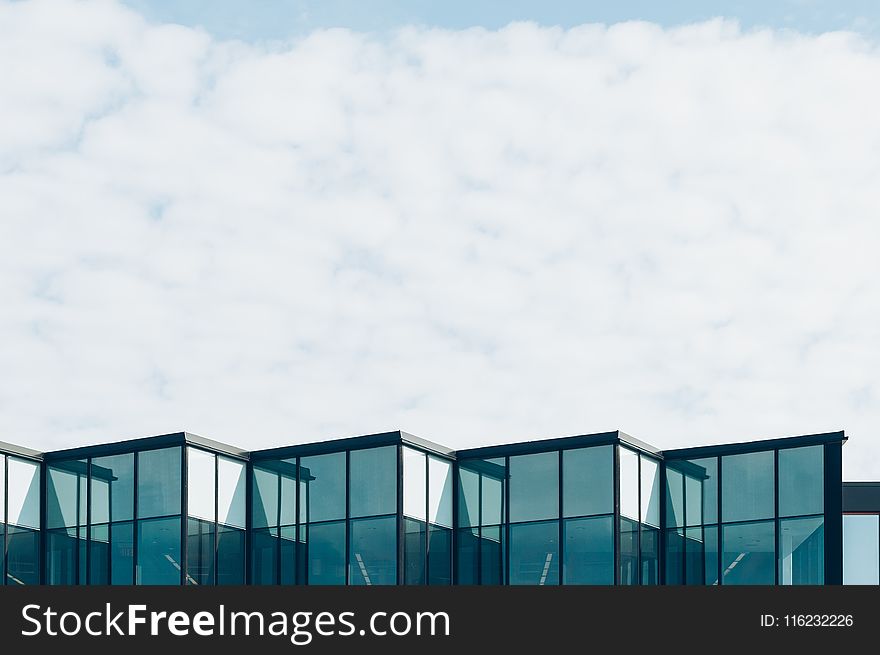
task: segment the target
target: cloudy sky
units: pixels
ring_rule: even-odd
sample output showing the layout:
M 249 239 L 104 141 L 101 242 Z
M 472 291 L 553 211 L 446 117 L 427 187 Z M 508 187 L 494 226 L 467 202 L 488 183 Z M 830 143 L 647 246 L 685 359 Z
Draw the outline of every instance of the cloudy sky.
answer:
M 822 3 L 792 2 L 782 18 L 736 17 L 579 16 L 534 22 L 400 15 L 376 25 L 360 23 L 337 1 L 338 16 L 266 22 L 264 5 L 249 24 L 243 11 L 177 16 L 168 2 L 0 2 L 0 438 L 40 450 L 186 430 L 251 449 L 400 428 L 454 447 L 620 429 L 662 448 L 846 429 L 846 477 L 880 478 L 880 83 L 880 51 L 874 17 L 853 6 L 817 20 Z

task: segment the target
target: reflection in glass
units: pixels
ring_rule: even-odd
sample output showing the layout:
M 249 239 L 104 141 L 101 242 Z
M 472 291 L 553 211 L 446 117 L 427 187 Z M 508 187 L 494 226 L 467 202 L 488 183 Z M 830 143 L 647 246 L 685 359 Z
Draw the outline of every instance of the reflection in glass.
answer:
M 253 528 L 273 527 L 278 525 L 278 473 L 254 465 L 253 470 L 252 513 Z
M 61 462 L 47 466 L 46 527 L 50 529 L 62 527 L 75 527 L 86 524 L 87 474 L 88 465 L 86 461 L 76 460 L 68 462 Z
M 814 517 L 812 518 L 788 519 L 780 521 L 779 546 L 780 550 L 779 571 L 779 583 L 783 585 L 824 585 L 824 517 Z
M 458 485 L 458 524 L 460 527 L 479 526 L 479 511 L 480 497 L 479 493 L 480 477 L 478 473 L 467 468 L 465 463 L 462 463 L 459 468 Z
M 425 568 L 427 546 L 426 523 L 408 518 L 404 518 L 404 584 L 411 585 L 420 585 L 425 584 L 426 573 Z
M 285 585 L 292 585 L 304 582 L 304 547 L 297 538 L 297 526 L 285 526 L 280 529 L 280 584 Z M 302 525 L 299 529 L 300 534 L 304 534 L 306 527 Z
M 727 585 L 773 585 L 775 581 L 775 570 L 776 566 L 775 549 L 774 521 L 765 521 L 752 523 L 726 525 L 722 527 L 722 584 Z M 723 475 L 727 476 L 725 467 Z
M 674 528 L 666 530 L 665 581 L 667 585 L 680 585 L 685 583 L 685 536 L 683 528 Z
M 635 520 L 639 520 L 639 454 L 625 448 L 618 448 L 619 452 L 620 500 L 620 512 L 622 516 Z
M 345 542 L 346 536 L 345 521 L 314 524 L 308 525 L 308 585 L 345 585 Z
M 565 560 L 563 564 L 563 585 L 610 585 L 614 583 L 614 557 L 613 516 L 564 520 L 563 531 Z
M 638 568 L 639 550 L 638 540 L 639 526 L 637 522 L 621 516 L 620 523 L 620 536 L 619 571 L 621 585 L 639 585 L 639 572 Z
M 452 530 L 431 524 L 429 528 L 428 585 L 451 585 Z
M 510 558 L 509 585 L 555 585 L 559 583 L 559 565 L 558 548 L 559 526 L 557 521 L 515 524 L 510 526 Z
M 479 584 L 479 545 L 480 541 L 479 528 L 465 528 L 457 530 L 457 547 L 456 568 L 457 584 L 464 585 L 474 585 Z
M 92 525 L 90 534 L 89 555 L 89 584 L 94 585 L 106 585 L 110 583 L 110 527 L 107 523 L 100 525 Z
M 246 467 L 244 462 L 221 456 L 217 456 L 217 521 L 222 524 L 245 529 L 246 513 Z
M 383 447 L 351 451 L 349 458 L 350 472 L 350 517 L 358 517 L 397 513 L 397 446 L 387 446 Z
M 659 564 L 660 530 L 646 525 L 642 525 L 640 538 L 641 568 L 641 577 L 640 581 L 642 585 L 655 585 L 659 584 Z
M 346 468 L 344 452 L 300 458 L 301 475 L 308 474 L 308 492 L 305 498 L 301 499 L 301 511 L 305 513 L 300 519 L 304 522 L 313 522 L 345 518 Z
M 7 562 L 6 585 L 35 585 L 40 583 L 40 576 L 39 531 L 7 525 L 6 530 L 7 543 L 6 548 Z M 12 463 L 13 457 L 8 457 L 9 463 Z M 10 518 L 13 513 L 10 509 Z M 11 499 L 11 493 L 7 496 Z
M 563 510 L 566 517 L 613 513 L 613 471 L 614 467 L 613 456 L 613 445 L 566 450 L 562 451 L 563 465 Z
M 91 523 L 102 523 L 131 520 L 133 516 L 134 480 L 134 453 L 124 454 L 91 459 Z
M 824 445 L 778 450 L 779 482 L 779 516 L 789 516 L 819 514 L 824 511 Z
M 252 585 L 272 585 L 277 584 L 278 577 L 277 573 L 278 563 L 278 543 L 277 528 L 262 528 L 251 531 L 251 567 Z
M 774 477 L 774 453 L 770 451 L 731 455 L 722 457 L 722 509 L 724 522 L 773 518 L 775 510 Z
M 386 516 L 388 517 L 352 520 L 350 526 L 350 584 L 371 586 L 380 585 L 394 585 L 397 581 L 397 516 Z
M 198 585 L 214 585 L 214 522 L 190 518 L 187 522 L 188 531 L 187 536 L 187 567 L 185 579 L 185 584 Z
M 681 464 L 688 467 L 685 477 L 686 515 L 687 526 L 716 523 L 717 519 L 717 506 L 718 502 L 717 479 L 718 459 L 713 457 L 685 461 Z
M 504 541 L 502 526 L 483 526 L 480 531 L 480 585 L 498 585 L 503 584 Z
M 507 472 L 503 458 L 488 459 L 483 462 L 481 505 L 481 522 L 482 526 L 501 524 L 504 520 L 504 482 Z
M 187 511 L 189 516 L 213 522 L 215 521 L 216 463 L 214 454 L 195 448 L 187 447 Z
M 645 524 L 656 527 L 660 527 L 660 502 L 661 498 L 660 487 L 659 465 L 658 461 L 641 455 L 641 494 L 640 498 L 641 520 Z
M 111 541 L 110 548 L 110 554 L 111 558 L 110 565 L 111 585 L 131 585 L 134 581 L 134 527 L 132 522 L 112 523 L 110 530 Z
M 181 526 L 179 517 L 144 520 L 138 522 L 138 540 L 137 544 L 138 554 L 136 584 L 149 585 L 179 585 L 181 581 Z
M 405 515 L 418 520 L 425 521 L 427 517 L 427 482 L 426 457 L 425 453 L 409 448 L 403 447 L 402 459 L 403 463 L 403 511 Z
M 40 529 L 40 466 L 35 462 L 10 456 L 7 458 L 7 488 L 6 492 L 7 510 L 7 522 L 12 525 Z M 15 534 L 17 542 L 21 544 L 22 566 L 27 567 L 27 543 L 31 538 L 30 533 L 10 530 L 9 535 Z M 22 576 L 29 579 L 29 575 L 22 569 Z
M 509 477 L 510 521 L 515 522 L 554 518 L 559 516 L 559 479 L 559 453 L 555 451 L 521 456 L 509 457 Z
M 880 517 L 876 514 L 868 515 L 843 515 L 843 583 L 849 585 L 880 585 Z
M 138 517 L 142 518 L 175 514 L 179 514 L 181 510 L 181 447 L 173 447 L 159 450 L 143 451 L 138 454 Z
M 675 468 L 675 463 L 669 462 L 666 468 L 666 485 L 665 492 L 666 514 L 666 526 L 671 527 L 680 527 L 685 525 L 684 506 L 684 477 L 682 473 Z
M 448 460 L 429 455 L 428 460 L 428 519 L 430 523 L 452 528 L 452 463 Z M 392 513 L 396 510 L 392 508 Z
M 46 551 L 46 571 L 47 583 L 51 585 L 72 585 L 77 583 L 77 570 L 79 554 L 79 542 L 76 528 L 63 528 L 59 529 L 46 531 L 47 546 Z
M 240 585 L 245 583 L 244 567 L 245 557 L 245 530 L 219 525 L 218 529 L 217 542 L 217 585 Z

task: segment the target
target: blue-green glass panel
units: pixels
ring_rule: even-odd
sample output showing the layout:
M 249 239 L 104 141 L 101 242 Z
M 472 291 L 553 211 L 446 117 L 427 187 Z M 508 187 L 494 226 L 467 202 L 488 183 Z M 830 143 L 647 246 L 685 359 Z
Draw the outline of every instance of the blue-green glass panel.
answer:
M 775 516 L 774 455 L 773 451 L 765 451 L 724 456 L 722 460 L 722 513 L 724 522 L 742 521 L 771 518 Z
M 775 547 L 775 520 L 742 524 L 728 525 L 722 526 L 722 585 L 775 585 L 776 556 Z
M 789 519 L 779 521 L 779 547 L 780 551 L 779 564 L 779 583 L 783 585 L 824 585 L 825 557 L 824 528 L 824 518 L 820 517 Z
M 516 524 L 510 526 L 509 585 L 555 585 L 559 583 L 558 558 L 559 525 L 557 521 Z
M 345 554 L 346 530 L 345 521 L 313 524 L 308 525 L 308 585 L 340 585 L 345 584 L 345 571 L 346 565 Z
M 824 513 L 824 445 L 815 446 L 780 450 L 778 454 L 779 480 L 779 516 L 794 516 Z
M 138 521 L 136 583 L 143 585 L 179 585 L 181 581 L 181 517 L 165 518 Z
M 610 585 L 614 583 L 614 541 L 612 516 L 596 517 L 565 520 L 563 526 L 564 549 L 563 576 L 563 585 Z
M 613 513 L 613 473 L 614 469 L 613 454 L 613 446 L 599 446 L 589 448 L 566 450 L 562 452 L 563 464 L 563 515 L 567 517 Z
M 349 458 L 350 472 L 350 517 L 372 516 L 397 513 L 397 486 L 398 450 L 396 446 L 383 447 L 351 451 Z
M 181 447 L 145 451 L 138 453 L 138 518 L 146 518 L 177 514 L 181 513 Z
M 397 516 L 352 520 L 350 524 L 350 584 L 375 586 L 380 585 L 394 585 L 397 581 Z
M 555 518 L 559 516 L 559 452 L 551 452 L 509 457 L 509 473 L 510 521 L 516 522 Z
M 305 497 L 301 500 L 301 522 L 315 522 L 345 518 L 346 475 L 345 452 L 301 458 L 301 467 L 300 472 L 304 486 Z

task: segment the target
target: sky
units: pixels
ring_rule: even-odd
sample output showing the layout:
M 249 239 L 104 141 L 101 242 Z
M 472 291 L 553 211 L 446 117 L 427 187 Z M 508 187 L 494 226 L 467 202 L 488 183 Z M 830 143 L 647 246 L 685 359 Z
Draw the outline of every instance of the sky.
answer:
M 0 1 L 0 440 L 43 450 L 185 430 L 250 449 L 401 429 L 455 448 L 620 429 L 661 449 L 846 429 L 845 478 L 880 479 L 880 257 L 880 84 L 880 62 L 873 4 L 780 3 L 772 15 L 757 3 L 721 3 L 732 10 L 707 13 L 696 3 L 674 3 L 664 16 L 643 2 L 613 15 L 595 3 L 446 5 L 381 3 L 370 13 L 349 2 L 243 4 L 138 2 Z

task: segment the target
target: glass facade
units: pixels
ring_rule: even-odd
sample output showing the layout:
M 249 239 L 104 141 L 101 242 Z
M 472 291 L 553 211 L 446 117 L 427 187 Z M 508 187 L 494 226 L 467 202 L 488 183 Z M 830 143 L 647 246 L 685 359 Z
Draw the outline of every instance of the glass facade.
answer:
M 843 433 L 660 452 L 618 433 L 489 447 L 454 453 L 399 433 L 386 434 L 247 454 L 181 434 L 123 443 L 39 455 L 16 450 L 0 452 L 0 534 L 3 584 L 344 585 L 719 585 L 880 584 L 880 482 L 873 505 L 844 508 L 839 493 Z

